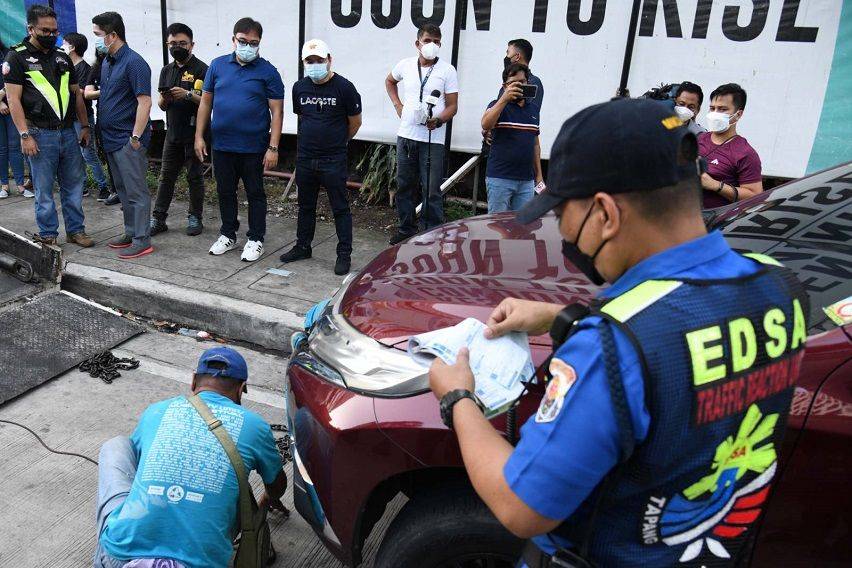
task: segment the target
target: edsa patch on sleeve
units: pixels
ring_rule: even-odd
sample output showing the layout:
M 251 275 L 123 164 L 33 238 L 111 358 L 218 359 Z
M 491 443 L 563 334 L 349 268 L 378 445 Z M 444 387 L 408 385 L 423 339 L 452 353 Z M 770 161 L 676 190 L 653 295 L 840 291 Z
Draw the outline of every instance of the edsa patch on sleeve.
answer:
M 549 367 L 549 371 L 551 378 L 546 387 L 545 395 L 542 399 L 534 421 L 540 423 L 545 423 L 553 421 L 559 414 L 563 405 L 565 397 L 577 378 L 576 371 L 572 366 L 557 358 L 553 358 L 550 363 Z

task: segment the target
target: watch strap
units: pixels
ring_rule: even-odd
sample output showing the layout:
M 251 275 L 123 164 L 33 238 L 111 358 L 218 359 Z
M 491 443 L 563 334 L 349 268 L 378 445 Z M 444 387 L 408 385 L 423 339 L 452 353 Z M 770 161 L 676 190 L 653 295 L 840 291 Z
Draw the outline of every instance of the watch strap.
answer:
M 475 402 L 477 402 L 472 392 L 465 389 L 456 389 L 445 394 L 442 398 L 440 404 L 441 419 L 447 427 L 452 430 L 453 428 L 453 408 L 456 403 L 465 398 L 469 398 Z

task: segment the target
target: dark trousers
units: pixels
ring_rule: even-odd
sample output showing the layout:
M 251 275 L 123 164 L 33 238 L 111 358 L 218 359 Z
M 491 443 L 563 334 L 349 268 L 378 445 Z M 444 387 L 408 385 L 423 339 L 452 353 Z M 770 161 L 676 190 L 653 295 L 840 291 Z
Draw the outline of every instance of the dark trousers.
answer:
M 337 255 L 350 255 L 352 251 L 352 218 L 348 200 L 346 182 L 348 174 L 346 156 L 338 158 L 306 159 L 298 159 L 295 172 L 298 191 L 298 204 L 297 245 L 303 248 L 309 248 L 315 234 L 317 198 L 321 187 L 326 189 L 334 217 L 336 231 L 338 236 Z
M 220 234 L 236 241 L 236 233 L 239 228 L 237 190 L 238 181 L 242 180 L 249 206 L 248 217 L 249 229 L 246 236 L 250 240 L 263 242 L 266 228 L 267 201 L 263 185 L 263 161 L 264 153 L 239 153 L 219 151 L 214 149 L 212 153 L 212 160 L 221 216 L 221 225 Z
M 188 214 L 200 218 L 202 215 L 205 189 L 202 174 L 202 165 L 197 158 L 194 151 L 194 146 L 192 142 L 186 143 L 171 141 L 166 139 L 163 147 L 161 168 L 156 201 L 153 216 L 160 220 L 165 221 L 174 193 L 176 180 L 182 168 L 186 167 L 189 190 L 189 201 Z
M 399 219 L 399 232 L 410 235 L 416 233 L 417 229 L 415 210 L 418 197 L 422 200 L 423 190 L 426 186 L 427 154 L 430 144 L 401 137 L 397 139 L 397 177 L 398 191 L 395 197 L 395 201 Z M 440 192 L 441 177 L 443 168 L 444 148 L 442 144 L 431 143 L 431 170 L 429 184 L 428 211 L 424 206 L 420 216 L 420 229 L 424 230 L 443 223 L 443 199 Z

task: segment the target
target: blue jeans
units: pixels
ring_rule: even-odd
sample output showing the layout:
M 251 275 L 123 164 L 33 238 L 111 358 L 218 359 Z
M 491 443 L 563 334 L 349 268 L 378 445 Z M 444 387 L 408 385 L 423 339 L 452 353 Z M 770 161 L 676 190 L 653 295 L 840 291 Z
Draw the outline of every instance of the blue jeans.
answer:
M 534 180 L 517 180 L 501 178 L 486 177 L 486 183 L 488 202 L 488 214 L 510 211 L 517 211 L 527 202 L 533 197 L 535 184 Z
M 88 118 L 88 122 L 90 126 L 89 132 L 90 136 L 87 146 L 81 148 L 81 152 L 85 162 L 91 169 L 93 178 L 99 189 L 103 190 L 108 188 L 108 184 L 102 163 L 100 161 L 97 150 L 96 137 L 94 133 L 94 117 L 92 113 Z M 81 131 L 81 127 L 78 121 L 73 124 L 78 137 Z
M 11 115 L 0 115 L 0 184 L 7 185 L 9 181 L 9 164 L 11 166 L 15 181 L 18 186 L 20 192 L 24 183 L 24 159 L 21 149 L 21 145 L 18 132 L 12 120 Z
M 138 466 L 138 460 L 130 439 L 124 436 L 119 436 L 105 442 L 100 450 L 98 464 L 98 495 L 96 515 L 96 521 L 98 544 L 93 560 L 93 568 L 121 568 L 126 562 L 111 557 L 103 548 L 100 543 L 100 538 L 109 515 L 124 502 L 130 491 Z
M 397 139 L 397 175 L 398 191 L 395 197 L 395 201 L 399 219 L 399 232 L 411 236 L 418 231 L 415 216 L 415 193 L 419 191 L 422 200 L 426 186 L 427 159 L 429 155 L 430 144 L 401 137 Z M 431 143 L 431 163 L 428 196 L 428 209 L 421 209 L 420 224 L 421 231 L 443 223 L 443 200 L 440 190 L 444 156 L 444 144 Z
M 29 157 L 35 194 L 35 213 L 40 235 L 44 237 L 57 237 L 59 224 L 53 196 L 54 179 L 58 179 L 61 203 L 66 231 L 69 235 L 84 231 L 84 215 L 82 207 L 82 195 L 85 176 L 85 168 L 75 130 L 70 127 L 59 130 L 51 130 L 32 127 L 28 130 L 38 145 L 38 154 Z

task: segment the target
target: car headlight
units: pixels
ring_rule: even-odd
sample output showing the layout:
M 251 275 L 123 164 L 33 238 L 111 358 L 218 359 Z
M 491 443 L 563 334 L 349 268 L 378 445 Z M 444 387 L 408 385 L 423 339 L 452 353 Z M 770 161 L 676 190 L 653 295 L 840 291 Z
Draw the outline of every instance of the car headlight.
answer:
M 382 344 L 366 336 L 349 324 L 342 315 L 333 311 L 321 317 L 312 330 L 307 348 L 295 354 L 292 363 L 303 367 L 331 382 L 350 390 L 380 397 L 399 397 L 422 393 L 429 389 L 427 370 L 412 361 L 406 352 Z

